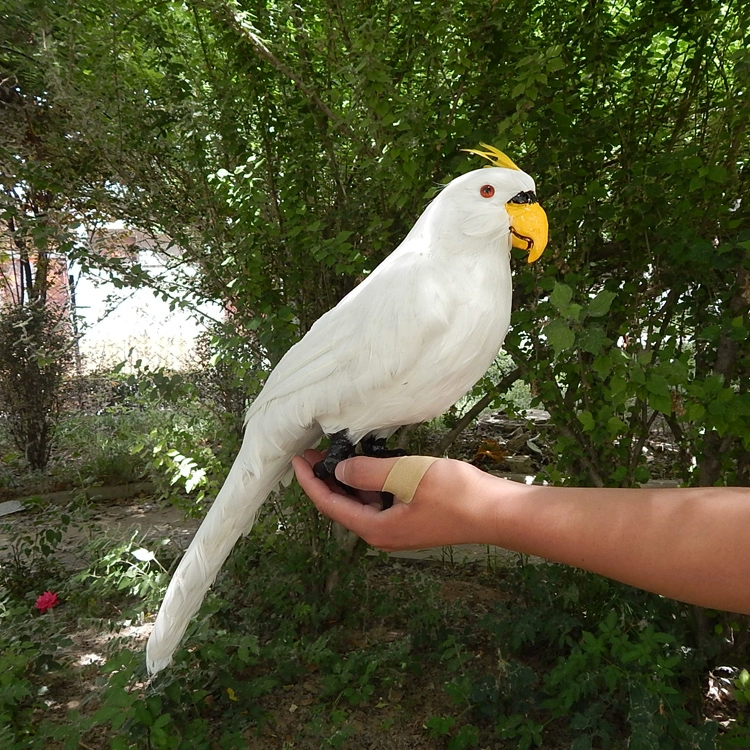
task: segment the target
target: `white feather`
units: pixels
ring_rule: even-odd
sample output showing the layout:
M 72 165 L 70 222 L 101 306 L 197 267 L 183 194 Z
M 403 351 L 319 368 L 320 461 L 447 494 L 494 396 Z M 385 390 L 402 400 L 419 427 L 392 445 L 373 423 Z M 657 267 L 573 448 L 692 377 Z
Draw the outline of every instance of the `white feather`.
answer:
M 249 531 L 264 500 L 289 474 L 291 457 L 316 444 L 322 436 L 346 429 L 353 443 L 370 434 L 389 435 L 401 426 L 434 418 L 451 406 L 483 375 L 500 349 L 508 327 L 511 309 L 510 234 L 505 203 L 520 191 L 534 190 L 533 180 L 523 172 L 499 168 L 486 168 L 465 174 L 448 184 L 424 212 L 404 241 L 368 278 L 314 324 L 306 336 L 283 357 L 248 411 L 243 445 L 222 488 L 171 580 L 147 646 L 147 667 L 152 674 L 168 665 L 189 623 L 239 536 Z M 489 182 L 496 188 L 493 199 L 482 198 L 478 189 Z

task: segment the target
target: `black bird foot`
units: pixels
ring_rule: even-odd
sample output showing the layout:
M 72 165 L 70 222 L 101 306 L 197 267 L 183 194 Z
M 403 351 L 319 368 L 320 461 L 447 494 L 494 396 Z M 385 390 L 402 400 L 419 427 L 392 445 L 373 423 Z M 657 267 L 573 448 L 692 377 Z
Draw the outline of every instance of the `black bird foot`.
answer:
M 325 480 L 335 476 L 335 466 L 342 461 L 355 455 L 355 447 L 349 439 L 346 430 L 342 430 L 329 436 L 329 445 L 326 456 L 323 460 L 316 463 L 313 467 L 313 472 L 318 479 Z
M 371 436 L 367 436 L 361 441 L 362 451 L 363 455 L 371 457 L 383 458 L 400 457 L 408 455 L 407 451 L 403 449 L 388 449 L 386 438 L 375 438 Z
M 338 463 L 355 455 L 355 447 L 348 438 L 347 430 L 343 430 L 328 436 L 329 444 L 326 457 L 313 466 L 313 471 L 316 477 L 324 481 L 335 477 L 335 468 Z M 386 438 L 375 438 L 367 435 L 361 442 L 362 455 L 379 458 L 399 457 L 408 455 L 408 452 L 402 449 L 388 449 Z M 392 507 L 394 500 L 392 493 L 380 492 L 383 510 Z M 339 481 L 335 480 L 348 494 L 354 495 L 357 490 Z

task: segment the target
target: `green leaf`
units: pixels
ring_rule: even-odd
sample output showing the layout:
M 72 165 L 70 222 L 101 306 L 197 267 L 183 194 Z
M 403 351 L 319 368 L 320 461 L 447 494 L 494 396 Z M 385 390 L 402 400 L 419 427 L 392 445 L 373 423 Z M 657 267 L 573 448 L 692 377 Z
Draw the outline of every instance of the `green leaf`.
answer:
M 598 293 L 596 297 L 589 302 L 587 310 L 588 314 L 593 317 L 599 317 L 607 314 L 611 307 L 612 303 L 616 297 L 616 293 L 607 290 L 603 290 Z
M 565 322 L 561 319 L 556 319 L 548 323 L 543 330 L 544 335 L 553 349 L 556 357 L 566 350 L 572 348 L 575 340 L 575 334 Z
M 626 390 L 627 386 L 627 381 L 623 376 L 619 375 L 613 375 L 610 381 L 610 390 L 612 394 L 624 394 Z
M 670 388 L 666 378 L 660 375 L 652 374 L 647 377 L 646 384 L 647 390 L 652 394 L 666 397 L 670 397 Z
M 593 431 L 595 425 L 595 421 L 591 412 L 589 411 L 584 411 L 577 414 L 577 418 L 581 423 L 584 431 L 588 432 Z
M 605 355 L 601 355 L 596 357 L 592 366 L 593 371 L 602 379 L 605 379 L 612 369 L 612 364 L 610 358 Z
M 699 422 L 704 419 L 706 412 L 705 407 L 701 403 L 694 401 L 689 401 L 685 407 L 685 418 L 691 422 Z
M 605 333 L 603 328 L 598 325 L 593 325 L 586 328 L 580 337 L 579 344 L 582 349 L 595 355 L 600 354 L 605 345 L 611 342 Z
M 452 717 L 432 716 L 426 721 L 425 725 L 432 737 L 436 737 L 443 736 L 449 733 L 451 729 L 454 725 L 456 720 Z
M 666 396 L 650 393 L 648 399 L 648 403 L 651 408 L 664 414 L 671 414 L 672 410 L 672 401 L 671 396 Z
M 637 360 L 641 365 L 646 366 L 650 365 L 653 358 L 653 352 L 649 349 L 645 349 L 638 352 L 637 356 Z
M 571 287 L 565 284 L 556 281 L 553 291 L 550 293 L 549 300 L 559 310 L 569 305 L 573 296 L 573 291 Z
M 565 307 L 560 310 L 562 316 L 572 321 L 579 321 L 581 318 L 582 306 L 576 303 L 571 303 Z

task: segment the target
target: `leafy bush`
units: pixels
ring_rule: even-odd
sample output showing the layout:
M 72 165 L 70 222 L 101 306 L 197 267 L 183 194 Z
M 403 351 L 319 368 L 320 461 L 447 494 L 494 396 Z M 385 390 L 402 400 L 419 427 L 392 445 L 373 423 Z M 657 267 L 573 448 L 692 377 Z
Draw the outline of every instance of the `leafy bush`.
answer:
M 690 607 L 583 572 L 558 565 L 524 565 L 510 581 L 521 606 L 502 603 L 483 623 L 492 632 L 507 661 L 495 692 L 497 716 L 502 713 L 496 728 L 501 738 L 515 738 L 522 747 L 531 747 L 547 727 L 565 731 L 574 739 L 573 750 L 587 750 L 593 747 L 616 747 L 624 727 L 632 747 L 686 748 L 715 748 L 719 733 L 718 724 L 704 721 L 698 687 L 707 671 L 717 642 L 723 639 L 717 633 L 713 644 L 696 641 Z M 734 738 L 745 738 L 748 730 L 740 723 L 733 727 Z M 523 662 L 536 664 L 533 672 Z M 737 652 L 734 659 L 745 659 L 745 655 Z M 695 686 L 686 692 L 685 685 Z
M 54 433 L 61 406 L 63 377 L 71 361 L 71 336 L 64 315 L 58 310 L 40 303 L 24 305 L 4 305 L 0 311 L 0 412 L 4 414 L 15 445 L 24 455 L 31 470 L 39 470 L 45 467 L 50 455 Z
M 168 582 L 167 568 L 158 560 L 156 554 L 140 540 L 138 532 L 134 532 L 130 539 L 124 542 L 113 539 L 104 534 L 94 536 L 82 552 L 91 563 L 83 570 L 73 575 L 68 584 L 71 596 L 76 596 L 83 606 L 96 607 L 113 598 L 120 600 L 126 597 L 128 602 L 134 603 L 139 615 L 157 607 Z M 164 548 L 169 542 L 168 538 L 156 542 L 157 548 Z M 166 555 L 161 556 L 167 562 Z
M 31 616 L 32 602 L 18 601 L 0 588 L 0 739 L 2 747 L 17 750 L 28 748 L 32 750 L 47 748 L 50 737 L 60 739 L 67 734 L 57 731 L 46 722 L 40 723 L 36 715 L 44 706 L 44 699 L 49 683 L 62 673 L 64 666 L 59 660 L 59 649 L 70 645 L 71 641 L 51 616 Z M 76 747 L 71 744 L 64 747 Z
M 324 595 L 330 561 L 324 545 L 319 562 L 311 564 L 307 540 L 294 534 L 254 535 L 239 544 L 176 653 L 174 664 L 148 684 L 142 649 L 113 644 L 99 678 L 100 687 L 85 709 L 65 713 L 65 720 L 36 720 L 45 713 L 40 689 L 72 667 L 59 656 L 68 632 L 97 616 L 111 618 L 107 628 L 115 631 L 123 620 L 142 622 L 159 601 L 174 554 L 166 545 L 134 539 L 108 542 L 93 535 L 83 570 L 59 584 L 66 607 L 32 617 L 32 590 L 6 591 L 0 611 L 0 667 L 0 716 L 9 717 L 2 736 L 8 748 L 45 747 L 45 742 L 71 742 L 104 735 L 112 748 L 246 747 L 249 738 L 275 719 L 277 709 L 305 685 L 303 733 L 313 746 L 349 747 L 361 734 L 351 717 L 398 704 L 409 722 L 424 724 L 424 732 L 454 750 L 479 747 L 534 748 L 555 741 L 576 748 L 680 748 L 742 747 L 750 735 L 739 710 L 724 729 L 704 718 L 701 686 L 724 635 L 717 632 L 707 644 L 698 643 L 688 607 L 561 566 L 523 564 L 504 573 L 448 567 L 423 569 L 380 557 L 363 558 L 346 573 L 337 589 Z M 495 592 L 491 601 L 470 598 L 476 589 Z M 724 655 L 725 663 L 742 663 L 743 654 Z M 47 534 L 40 525 L 38 545 L 46 544 Z M 737 670 L 737 692 L 742 696 L 741 670 Z M 444 596 L 445 585 L 462 596 Z
M 80 525 L 80 518 L 74 519 L 75 503 L 68 507 L 47 506 L 40 501 L 31 500 L 27 506 L 31 514 L 27 529 L 20 534 L 11 521 L 0 523 L 0 528 L 9 541 L 0 548 L 0 583 L 1 589 L 20 599 L 26 592 L 33 592 L 35 588 L 41 591 L 59 586 L 67 575 L 56 553 L 65 533 L 74 525 Z

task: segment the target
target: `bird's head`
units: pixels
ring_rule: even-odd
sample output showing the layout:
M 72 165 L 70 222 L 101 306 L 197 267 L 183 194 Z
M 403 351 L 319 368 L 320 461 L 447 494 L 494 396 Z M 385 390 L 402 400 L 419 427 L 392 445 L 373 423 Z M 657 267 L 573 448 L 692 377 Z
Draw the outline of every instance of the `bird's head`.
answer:
M 536 261 L 542 254 L 548 242 L 548 224 L 546 214 L 537 201 L 534 180 L 522 171 L 503 153 L 492 147 L 481 144 L 486 151 L 467 150 L 490 160 L 491 164 L 463 175 L 449 183 L 441 193 L 441 199 L 447 199 L 460 208 L 460 215 L 455 215 L 448 220 L 459 220 L 463 234 L 477 236 L 506 233 L 510 236 L 512 246 L 528 251 L 528 263 Z

